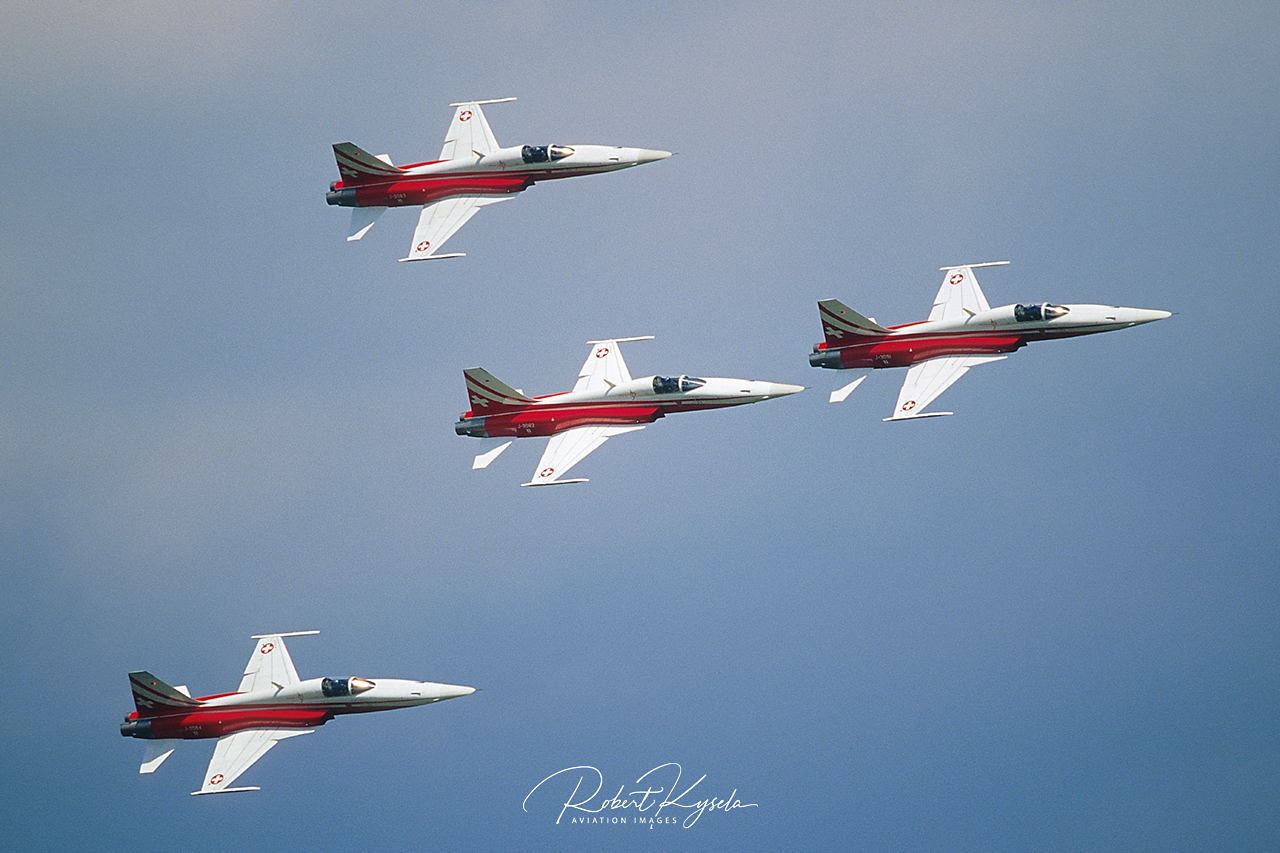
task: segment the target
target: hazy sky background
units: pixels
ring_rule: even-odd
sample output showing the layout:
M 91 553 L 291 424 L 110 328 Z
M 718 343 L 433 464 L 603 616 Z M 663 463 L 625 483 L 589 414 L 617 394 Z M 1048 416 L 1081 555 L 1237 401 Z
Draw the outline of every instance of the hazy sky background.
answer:
M 1280 208 L 1280 13 L 1274 4 L 471 4 L 63 3 L 0 7 L 0 135 L 12 163 L 0 220 L 0 559 L 0 635 L 10 700 L 0 718 L 2 835 L 23 850 L 438 848 L 445 849 L 1274 850 L 1280 843 L 1280 601 L 1276 277 Z M 925 318 L 945 265 L 1006 259 L 1013 265 L 978 272 L 989 301 L 1095 302 L 1172 310 L 1176 317 L 1131 331 L 1035 346 L 971 372 L 936 403 L 955 417 L 885 425 L 904 372 L 878 371 L 840 407 L 825 400 L 847 377 L 807 367 L 820 298 L 835 297 L 887 324 Z M 116 733 L 131 704 L 126 672 L 143 668 L 201 695 L 235 689 L 256 632 L 320 629 L 288 644 L 301 676 L 411 677 L 480 686 L 481 693 L 434 707 L 342 719 L 273 751 L 240 779 L 259 793 L 194 799 L 213 741 L 185 743 L 154 776 L 138 776 L 142 744 Z M 457 99 L 513 97 L 485 111 L 500 144 L 618 144 L 675 150 L 675 158 L 618 174 L 542 185 L 481 213 L 448 244 L 466 259 L 402 265 L 417 211 L 389 211 L 360 244 L 345 242 L 348 213 L 324 205 L 334 142 L 350 141 L 404 163 L 436 157 Z M 533 394 L 569 389 L 592 338 L 651 334 L 655 341 L 623 345 L 631 372 L 735 376 L 809 385 L 805 394 L 742 409 L 676 417 L 610 442 L 573 471 L 589 485 L 522 490 L 545 442 L 519 441 L 485 472 L 469 470 L 480 443 L 452 432 L 466 399 L 460 370 L 476 365 Z M 736 795 L 758 807 L 705 815 L 693 828 L 557 825 L 555 796 L 521 802 L 538 781 L 564 767 L 595 765 L 615 789 L 670 761 L 706 796 Z

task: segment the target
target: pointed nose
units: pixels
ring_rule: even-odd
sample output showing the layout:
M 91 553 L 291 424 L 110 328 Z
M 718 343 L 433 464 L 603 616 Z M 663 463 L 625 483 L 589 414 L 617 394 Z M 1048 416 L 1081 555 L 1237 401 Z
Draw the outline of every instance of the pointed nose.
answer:
M 1147 323 L 1167 318 L 1173 315 L 1169 311 L 1150 309 L 1133 309 L 1134 313 L 1134 324 L 1140 324 Z
M 641 149 L 635 149 L 636 153 L 636 158 L 635 162 L 638 164 L 643 164 L 665 159 L 672 156 L 671 152 L 661 150 Z
M 804 390 L 804 386 L 782 383 L 768 383 L 768 388 L 767 392 L 770 397 L 791 395 Z
M 439 691 L 440 700 L 449 699 L 469 695 L 475 692 L 475 688 L 467 686 L 443 684 L 439 684 Z

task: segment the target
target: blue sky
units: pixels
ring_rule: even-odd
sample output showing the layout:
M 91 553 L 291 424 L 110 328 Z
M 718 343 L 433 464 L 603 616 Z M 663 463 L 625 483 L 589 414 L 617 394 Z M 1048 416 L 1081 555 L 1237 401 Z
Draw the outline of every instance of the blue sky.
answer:
M 523 849 L 1272 850 L 1280 839 L 1280 737 L 1276 338 L 1269 329 L 1280 218 L 1280 16 L 1270 4 L 972 4 L 680 4 L 604 9 L 589 4 L 487 3 L 406 7 L 227 3 L 197 11 L 160 4 L 47 2 L 0 9 L 0 132 L 15 161 L 0 218 L 0 572 L 0 637 L 13 700 L 1 720 L 0 823 L 23 849 L 296 849 L 301 842 Z M 310 629 L 289 645 L 300 674 L 411 677 L 474 685 L 482 692 L 435 707 L 340 720 L 272 752 L 242 778 L 257 794 L 192 799 L 213 744 L 188 742 L 153 777 L 136 774 L 141 745 L 116 733 L 131 704 L 126 672 L 142 668 L 203 694 L 235 689 L 254 633 Z M 1173 319 L 1122 333 L 1037 345 L 970 373 L 940 400 L 956 417 L 884 425 L 903 373 L 878 371 L 840 407 L 825 402 L 842 377 L 807 367 L 820 298 L 834 297 L 887 324 L 924 318 L 946 264 L 1010 259 L 978 276 L 990 301 L 1096 302 L 1171 310 Z M 675 150 L 675 158 L 615 175 L 545 184 L 481 213 L 449 243 L 465 260 L 401 265 L 415 214 L 391 210 L 358 245 L 322 192 L 337 177 L 329 144 L 348 140 L 406 163 L 435 156 L 457 99 L 510 97 L 486 111 L 499 143 L 621 144 Z M 806 384 L 806 393 L 763 405 L 675 418 L 611 442 L 575 469 L 587 486 L 522 490 L 543 443 L 520 441 L 486 471 L 469 470 L 480 443 L 454 435 L 465 367 L 480 366 L 532 394 L 568 389 L 592 338 L 651 334 L 655 341 L 623 345 L 633 374 L 689 372 Z M 556 825 L 556 804 L 525 795 L 556 770 L 590 764 L 617 788 L 670 761 L 708 796 L 736 795 L 757 807 L 704 815 L 695 826 Z

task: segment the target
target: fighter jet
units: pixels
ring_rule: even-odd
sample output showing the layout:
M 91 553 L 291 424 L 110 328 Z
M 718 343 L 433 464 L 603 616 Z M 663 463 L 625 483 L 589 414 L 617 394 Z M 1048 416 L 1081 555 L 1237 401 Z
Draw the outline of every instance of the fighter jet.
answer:
M 388 207 L 423 206 L 406 261 L 461 257 L 466 253 L 437 254 L 442 245 L 484 205 L 504 201 L 540 181 L 620 170 L 672 156 L 668 151 L 593 145 L 521 145 L 499 148 L 480 106 L 515 101 L 515 97 L 455 103 L 456 111 L 438 160 L 395 167 L 387 154 L 375 156 L 348 142 L 333 145 L 341 180 L 332 183 L 326 197 L 327 204 L 353 208 L 348 241 L 360 240 Z
M 1127 328 L 1172 316 L 1167 311 L 1084 304 L 1059 305 L 1047 303 L 1016 304 L 990 309 L 973 272 L 975 268 L 1005 265 L 1008 261 L 942 267 L 945 276 L 927 321 L 885 328 L 836 300 L 822 300 L 818 305 L 825 341 L 815 344 L 809 358 L 811 366 L 836 369 L 909 368 L 893 413 L 885 422 L 954 414 L 950 412 L 923 412 L 924 408 L 975 365 L 1001 360 L 1030 342 L 1078 336 Z M 829 395 L 832 403 L 843 401 L 866 377 L 866 373 Z
M 146 740 L 140 774 L 153 773 L 184 739 L 219 738 L 200 789 L 192 795 L 253 791 L 260 788 L 229 786 L 281 739 L 307 734 L 338 715 L 388 710 L 432 703 L 473 693 L 473 687 L 397 679 L 331 678 L 300 680 L 282 638 L 320 633 L 315 631 L 254 635 L 255 645 L 237 692 L 193 698 L 185 686 L 171 686 L 145 670 L 128 673 L 137 710 L 128 714 L 120 728 L 122 735 Z
M 559 479 L 569 470 L 612 436 L 639 430 L 670 413 L 737 406 L 792 394 L 803 390 L 803 386 L 725 378 L 701 378 L 685 375 L 632 378 L 619 350 L 619 343 L 653 339 L 645 336 L 589 341 L 591 349 L 571 392 L 532 398 L 502 382 L 482 368 L 463 370 L 472 411 L 464 412 L 454 429 L 460 435 L 484 438 L 543 436 L 551 437 L 531 481 L 521 485 L 532 486 L 588 482 L 584 479 Z M 475 457 L 473 469 L 485 468 L 511 444 L 510 440 Z

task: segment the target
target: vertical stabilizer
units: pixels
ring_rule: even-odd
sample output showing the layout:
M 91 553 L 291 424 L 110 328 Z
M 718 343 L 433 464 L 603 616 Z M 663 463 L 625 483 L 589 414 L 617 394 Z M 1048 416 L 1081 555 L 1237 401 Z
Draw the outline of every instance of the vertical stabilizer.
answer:
M 833 348 L 847 346 L 863 338 L 880 336 L 889 334 L 889 330 L 857 312 L 837 300 L 830 299 L 817 302 L 826 345 Z
M 146 671 L 129 672 L 132 691 L 138 716 L 143 718 L 161 715 L 199 706 L 198 701 L 188 696 Z
M 475 415 L 481 416 L 515 408 L 520 408 L 534 401 L 517 390 L 507 385 L 482 368 L 471 368 L 463 371 L 471 408 Z

